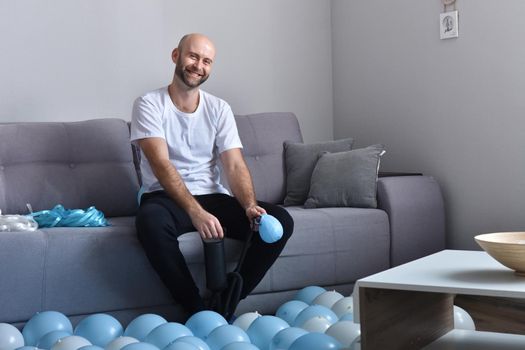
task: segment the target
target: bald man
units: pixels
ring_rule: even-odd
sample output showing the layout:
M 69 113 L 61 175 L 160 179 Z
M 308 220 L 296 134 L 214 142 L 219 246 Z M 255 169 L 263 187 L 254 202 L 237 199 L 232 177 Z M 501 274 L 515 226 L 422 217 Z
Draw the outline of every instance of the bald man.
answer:
M 246 241 L 252 220 L 265 213 L 275 216 L 282 224 L 284 230 L 283 239 L 269 245 L 255 235 L 240 273 L 244 280 L 241 298 L 245 298 L 257 285 L 279 255 L 293 231 L 293 220 L 283 208 L 256 200 L 251 177 L 241 152 L 242 146 L 231 108 L 225 101 L 198 88 L 209 78 L 215 59 L 215 46 L 209 38 L 200 34 L 188 34 L 183 37 L 170 56 L 176 67 L 171 85 L 145 94 L 136 100 L 133 107 L 131 130 L 131 140 L 141 149 L 142 197 L 136 220 L 136 226 L 139 239 L 152 265 L 175 299 L 184 306 L 190 315 L 206 308 L 179 248 L 178 237 L 186 232 L 197 231 L 203 239 L 221 239 L 225 237 Z M 221 162 L 233 196 L 220 183 L 219 161 Z

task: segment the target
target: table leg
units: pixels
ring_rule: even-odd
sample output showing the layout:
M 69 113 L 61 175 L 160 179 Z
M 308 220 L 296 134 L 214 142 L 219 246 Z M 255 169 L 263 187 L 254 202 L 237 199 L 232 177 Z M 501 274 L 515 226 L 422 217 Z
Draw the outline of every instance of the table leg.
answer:
M 453 329 L 453 315 L 452 308 L 454 296 L 449 294 L 370 288 L 360 287 L 359 292 L 359 300 L 361 331 L 361 345 L 363 350 L 387 349 L 392 350 L 400 349 L 401 350 L 420 349 Z

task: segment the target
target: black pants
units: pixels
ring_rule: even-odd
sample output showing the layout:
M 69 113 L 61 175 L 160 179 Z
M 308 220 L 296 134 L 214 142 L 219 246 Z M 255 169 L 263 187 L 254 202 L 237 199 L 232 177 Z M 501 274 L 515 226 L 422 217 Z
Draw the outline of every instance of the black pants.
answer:
M 139 239 L 153 267 L 169 290 L 176 301 L 182 304 L 190 314 L 205 309 L 197 287 L 186 264 L 184 257 L 179 248 L 178 237 L 186 232 L 195 231 L 189 215 L 182 209 L 163 191 L 158 191 L 143 195 L 136 219 L 136 226 Z M 283 237 L 277 242 L 270 244 L 266 243 L 256 234 L 248 251 L 240 272 L 243 279 L 243 288 L 241 292 L 241 298 L 245 298 L 257 285 L 262 279 L 267 271 L 278 257 L 293 231 L 293 220 L 285 209 L 276 205 L 263 202 L 257 203 L 266 210 L 268 214 L 277 218 L 283 226 Z M 202 207 L 216 217 L 225 229 L 225 237 L 241 240 L 245 240 L 250 229 L 250 223 L 243 209 L 235 198 L 225 194 L 208 194 L 194 197 Z

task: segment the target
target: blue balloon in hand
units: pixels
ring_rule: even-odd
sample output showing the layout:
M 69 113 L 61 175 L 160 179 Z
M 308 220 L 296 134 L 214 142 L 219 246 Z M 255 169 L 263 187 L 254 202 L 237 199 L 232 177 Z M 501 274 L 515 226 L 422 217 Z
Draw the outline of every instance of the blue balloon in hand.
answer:
M 277 241 L 282 238 L 283 232 L 283 228 L 279 221 L 273 216 L 267 214 L 263 214 L 260 218 L 259 227 L 259 233 L 262 240 L 267 243 L 273 243 Z

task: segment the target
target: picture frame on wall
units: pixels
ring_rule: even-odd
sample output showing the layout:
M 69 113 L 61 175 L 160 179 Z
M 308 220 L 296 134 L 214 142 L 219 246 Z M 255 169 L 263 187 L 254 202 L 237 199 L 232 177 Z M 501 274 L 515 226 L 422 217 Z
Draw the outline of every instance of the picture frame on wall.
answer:
M 440 13 L 440 39 L 444 39 L 457 38 L 459 34 L 458 29 L 458 11 L 449 11 L 451 12 Z

